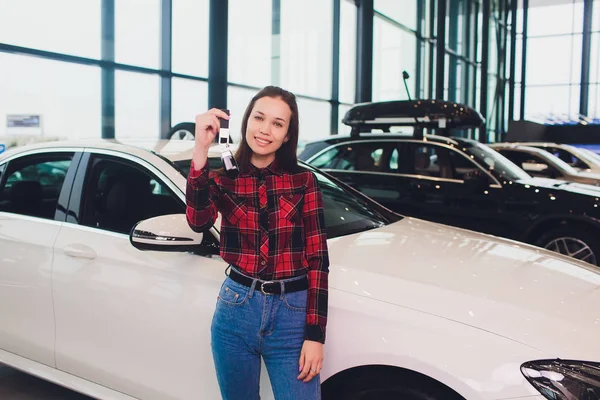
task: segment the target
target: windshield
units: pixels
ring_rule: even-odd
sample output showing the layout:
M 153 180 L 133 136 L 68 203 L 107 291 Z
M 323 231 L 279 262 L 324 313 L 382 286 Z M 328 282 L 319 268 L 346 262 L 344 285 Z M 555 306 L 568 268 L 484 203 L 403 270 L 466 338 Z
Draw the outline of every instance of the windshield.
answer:
M 511 161 L 496 151 L 482 144 L 476 142 L 466 141 L 462 142 L 463 150 L 469 155 L 480 163 L 498 178 L 513 181 L 525 179 L 531 179 L 531 176 Z
M 301 164 L 303 168 L 310 170 L 316 175 L 323 197 L 325 220 L 328 239 L 360 232 L 383 226 L 402 219 L 400 215 L 393 213 L 372 200 L 334 178 L 308 165 Z M 174 163 L 182 174 L 187 177 L 190 168 L 191 160 L 182 160 Z M 209 165 L 211 169 L 217 169 L 221 167 L 221 158 L 209 158 Z
M 577 175 L 578 171 L 570 165 L 558 157 L 551 153 L 547 151 L 545 151 L 543 155 L 547 160 L 553 163 L 556 168 L 563 171 L 570 175 Z
M 588 149 L 582 148 L 578 148 L 576 150 L 577 152 L 577 156 L 579 156 L 587 162 L 594 165 L 599 166 L 600 166 L 600 155 Z

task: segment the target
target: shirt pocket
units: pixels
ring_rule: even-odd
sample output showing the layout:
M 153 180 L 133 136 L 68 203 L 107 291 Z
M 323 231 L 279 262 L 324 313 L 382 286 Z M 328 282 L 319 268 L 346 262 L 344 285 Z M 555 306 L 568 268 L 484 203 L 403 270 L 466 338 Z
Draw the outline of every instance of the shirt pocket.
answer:
M 234 225 L 238 225 L 241 221 L 246 219 L 248 214 L 248 210 L 245 199 L 238 198 L 237 196 L 228 193 L 224 193 L 222 197 L 221 213 L 224 218 L 228 220 L 230 224 Z
M 288 221 L 294 223 L 298 221 L 301 217 L 301 212 L 303 200 L 303 193 L 295 193 L 293 194 L 289 194 L 283 195 L 279 197 L 279 214 L 280 218 Z

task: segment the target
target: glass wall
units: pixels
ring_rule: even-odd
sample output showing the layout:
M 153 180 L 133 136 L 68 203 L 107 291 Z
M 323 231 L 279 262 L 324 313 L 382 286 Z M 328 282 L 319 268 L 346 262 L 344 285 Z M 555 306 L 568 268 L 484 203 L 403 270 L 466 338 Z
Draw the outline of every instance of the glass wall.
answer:
M 550 119 L 576 119 L 579 112 L 581 87 L 583 12 L 583 2 L 569 2 L 562 4 L 538 5 L 542 2 L 533 3 L 528 12 L 526 71 L 525 81 L 526 85 L 525 119 L 542 121 Z M 590 101 L 590 110 L 594 109 L 594 104 Z M 594 82 L 593 71 L 589 78 Z M 561 21 L 561 23 L 549 23 L 549 21 Z M 592 63 L 594 50 L 592 50 Z

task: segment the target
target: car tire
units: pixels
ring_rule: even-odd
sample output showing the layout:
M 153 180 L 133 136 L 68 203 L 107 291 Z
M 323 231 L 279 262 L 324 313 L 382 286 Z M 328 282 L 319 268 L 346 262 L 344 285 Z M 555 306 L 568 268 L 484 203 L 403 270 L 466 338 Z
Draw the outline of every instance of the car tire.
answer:
M 595 265 L 600 265 L 600 240 L 593 234 L 583 228 L 570 227 L 566 226 L 551 230 L 542 236 L 536 243 L 537 246 L 569 256 L 589 263 Z
M 171 128 L 168 134 L 168 138 L 171 140 L 194 140 L 195 136 L 195 123 L 189 122 L 184 122 L 178 124 Z

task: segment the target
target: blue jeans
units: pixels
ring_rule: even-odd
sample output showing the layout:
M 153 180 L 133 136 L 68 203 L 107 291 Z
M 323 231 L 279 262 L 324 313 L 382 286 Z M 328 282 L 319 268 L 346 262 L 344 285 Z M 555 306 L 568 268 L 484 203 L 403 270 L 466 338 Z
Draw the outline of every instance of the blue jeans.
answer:
M 228 277 L 221 287 L 211 328 L 211 346 L 222 398 L 226 400 L 259 400 L 259 386 L 262 356 L 266 366 L 276 400 L 317 400 L 321 398 L 319 375 L 307 383 L 298 380 L 300 355 L 305 337 L 307 291 L 269 295 L 263 294 L 255 280 L 250 288 L 233 281 Z

